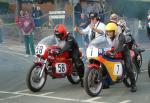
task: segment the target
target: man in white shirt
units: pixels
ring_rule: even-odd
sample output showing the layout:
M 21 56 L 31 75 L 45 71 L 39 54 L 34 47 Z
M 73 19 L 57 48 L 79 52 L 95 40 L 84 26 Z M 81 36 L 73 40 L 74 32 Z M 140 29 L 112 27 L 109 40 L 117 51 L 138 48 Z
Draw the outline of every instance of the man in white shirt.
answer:
M 93 12 L 92 11 L 89 15 L 89 18 L 91 22 L 86 28 L 81 30 L 77 27 L 75 27 L 75 31 L 79 33 L 79 34 L 83 34 L 88 35 L 89 41 L 91 41 L 97 37 L 100 36 L 103 38 L 105 37 L 105 24 L 100 21 L 100 18 L 99 18 L 97 13 Z

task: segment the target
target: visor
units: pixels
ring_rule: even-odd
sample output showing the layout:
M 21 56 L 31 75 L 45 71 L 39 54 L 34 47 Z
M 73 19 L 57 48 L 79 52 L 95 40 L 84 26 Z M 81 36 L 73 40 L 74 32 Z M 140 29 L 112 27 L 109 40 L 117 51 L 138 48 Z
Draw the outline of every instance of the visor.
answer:
M 59 33 L 55 33 L 56 37 L 59 38 L 63 37 L 63 34 Z

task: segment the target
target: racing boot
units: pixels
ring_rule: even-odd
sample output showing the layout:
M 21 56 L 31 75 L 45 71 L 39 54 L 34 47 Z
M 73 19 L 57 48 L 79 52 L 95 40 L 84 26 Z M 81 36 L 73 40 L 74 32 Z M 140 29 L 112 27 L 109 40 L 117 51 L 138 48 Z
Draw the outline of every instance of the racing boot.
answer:
M 135 78 L 131 78 L 131 87 L 130 91 L 132 92 L 136 92 L 137 90 Z
M 83 80 L 84 79 L 80 79 L 81 87 L 84 87 Z
M 83 81 L 84 73 L 84 62 L 83 64 L 82 60 L 79 59 L 78 61 L 78 65 L 76 62 L 77 72 L 78 74 L 80 79 L 81 87 L 84 87 Z

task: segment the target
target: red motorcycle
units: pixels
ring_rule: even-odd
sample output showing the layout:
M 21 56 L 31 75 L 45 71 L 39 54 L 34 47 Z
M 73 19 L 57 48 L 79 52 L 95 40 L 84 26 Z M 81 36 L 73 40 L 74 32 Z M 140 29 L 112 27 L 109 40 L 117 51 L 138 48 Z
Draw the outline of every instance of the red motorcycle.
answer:
M 71 53 L 69 52 L 65 52 L 59 55 L 56 55 L 59 49 L 63 47 L 65 43 L 65 41 L 59 41 L 54 37 L 56 36 L 52 35 L 41 40 L 36 47 L 36 51 L 37 61 L 35 61 L 33 65 L 30 69 L 27 75 L 27 79 L 26 80 L 27 86 L 31 91 L 36 92 L 40 91 L 43 87 L 44 86 L 47 79 L 47 75 L 51 76 L 53 78 L 63 78 L 67 77 L 70 83 L 74 84 L 78 84 L 80 81 L 80 79 L 78 75 L 75 66 L 74 68 L 74 64 L 72 61 L 71 57 Z M 60 42 L 62 43 L 57 43 Z
M 139 74 L 141 72 L 142 60 L 143 62 L 142 57 L 142 52 L 146 51 L 144 50 L 146 49 L 141 48 L 139 44 L 136 42 L 135 41 L 131 33 L 129 32 L 131 31 L 128 31 L 125 37 L 126 37 L 127 44 L 130 50 L 133 51 L 135 56 L 134 55 L 132 59 L 135 64 L 135 65 L 137 68 Z

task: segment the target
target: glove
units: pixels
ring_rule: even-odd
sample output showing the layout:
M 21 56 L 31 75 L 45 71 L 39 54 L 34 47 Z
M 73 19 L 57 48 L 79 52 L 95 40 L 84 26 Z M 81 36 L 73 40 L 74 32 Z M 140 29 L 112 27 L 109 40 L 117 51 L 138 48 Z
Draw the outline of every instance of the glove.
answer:
M 106 55 L 111 58 L 114 58 L 115 54 L 112 52 L 106 52 Z
M 62 50 L 58 48 L 56 49 L 50 49 L 49 52 L 50 54 L 55 55 L 60 55 L 61 51 Z
M 53 53 L 53 54 L 58 56 L 59 55 L 61 54 L 61 49 L 59 48 L 57 50 L 56 48 L 54 52 Z

